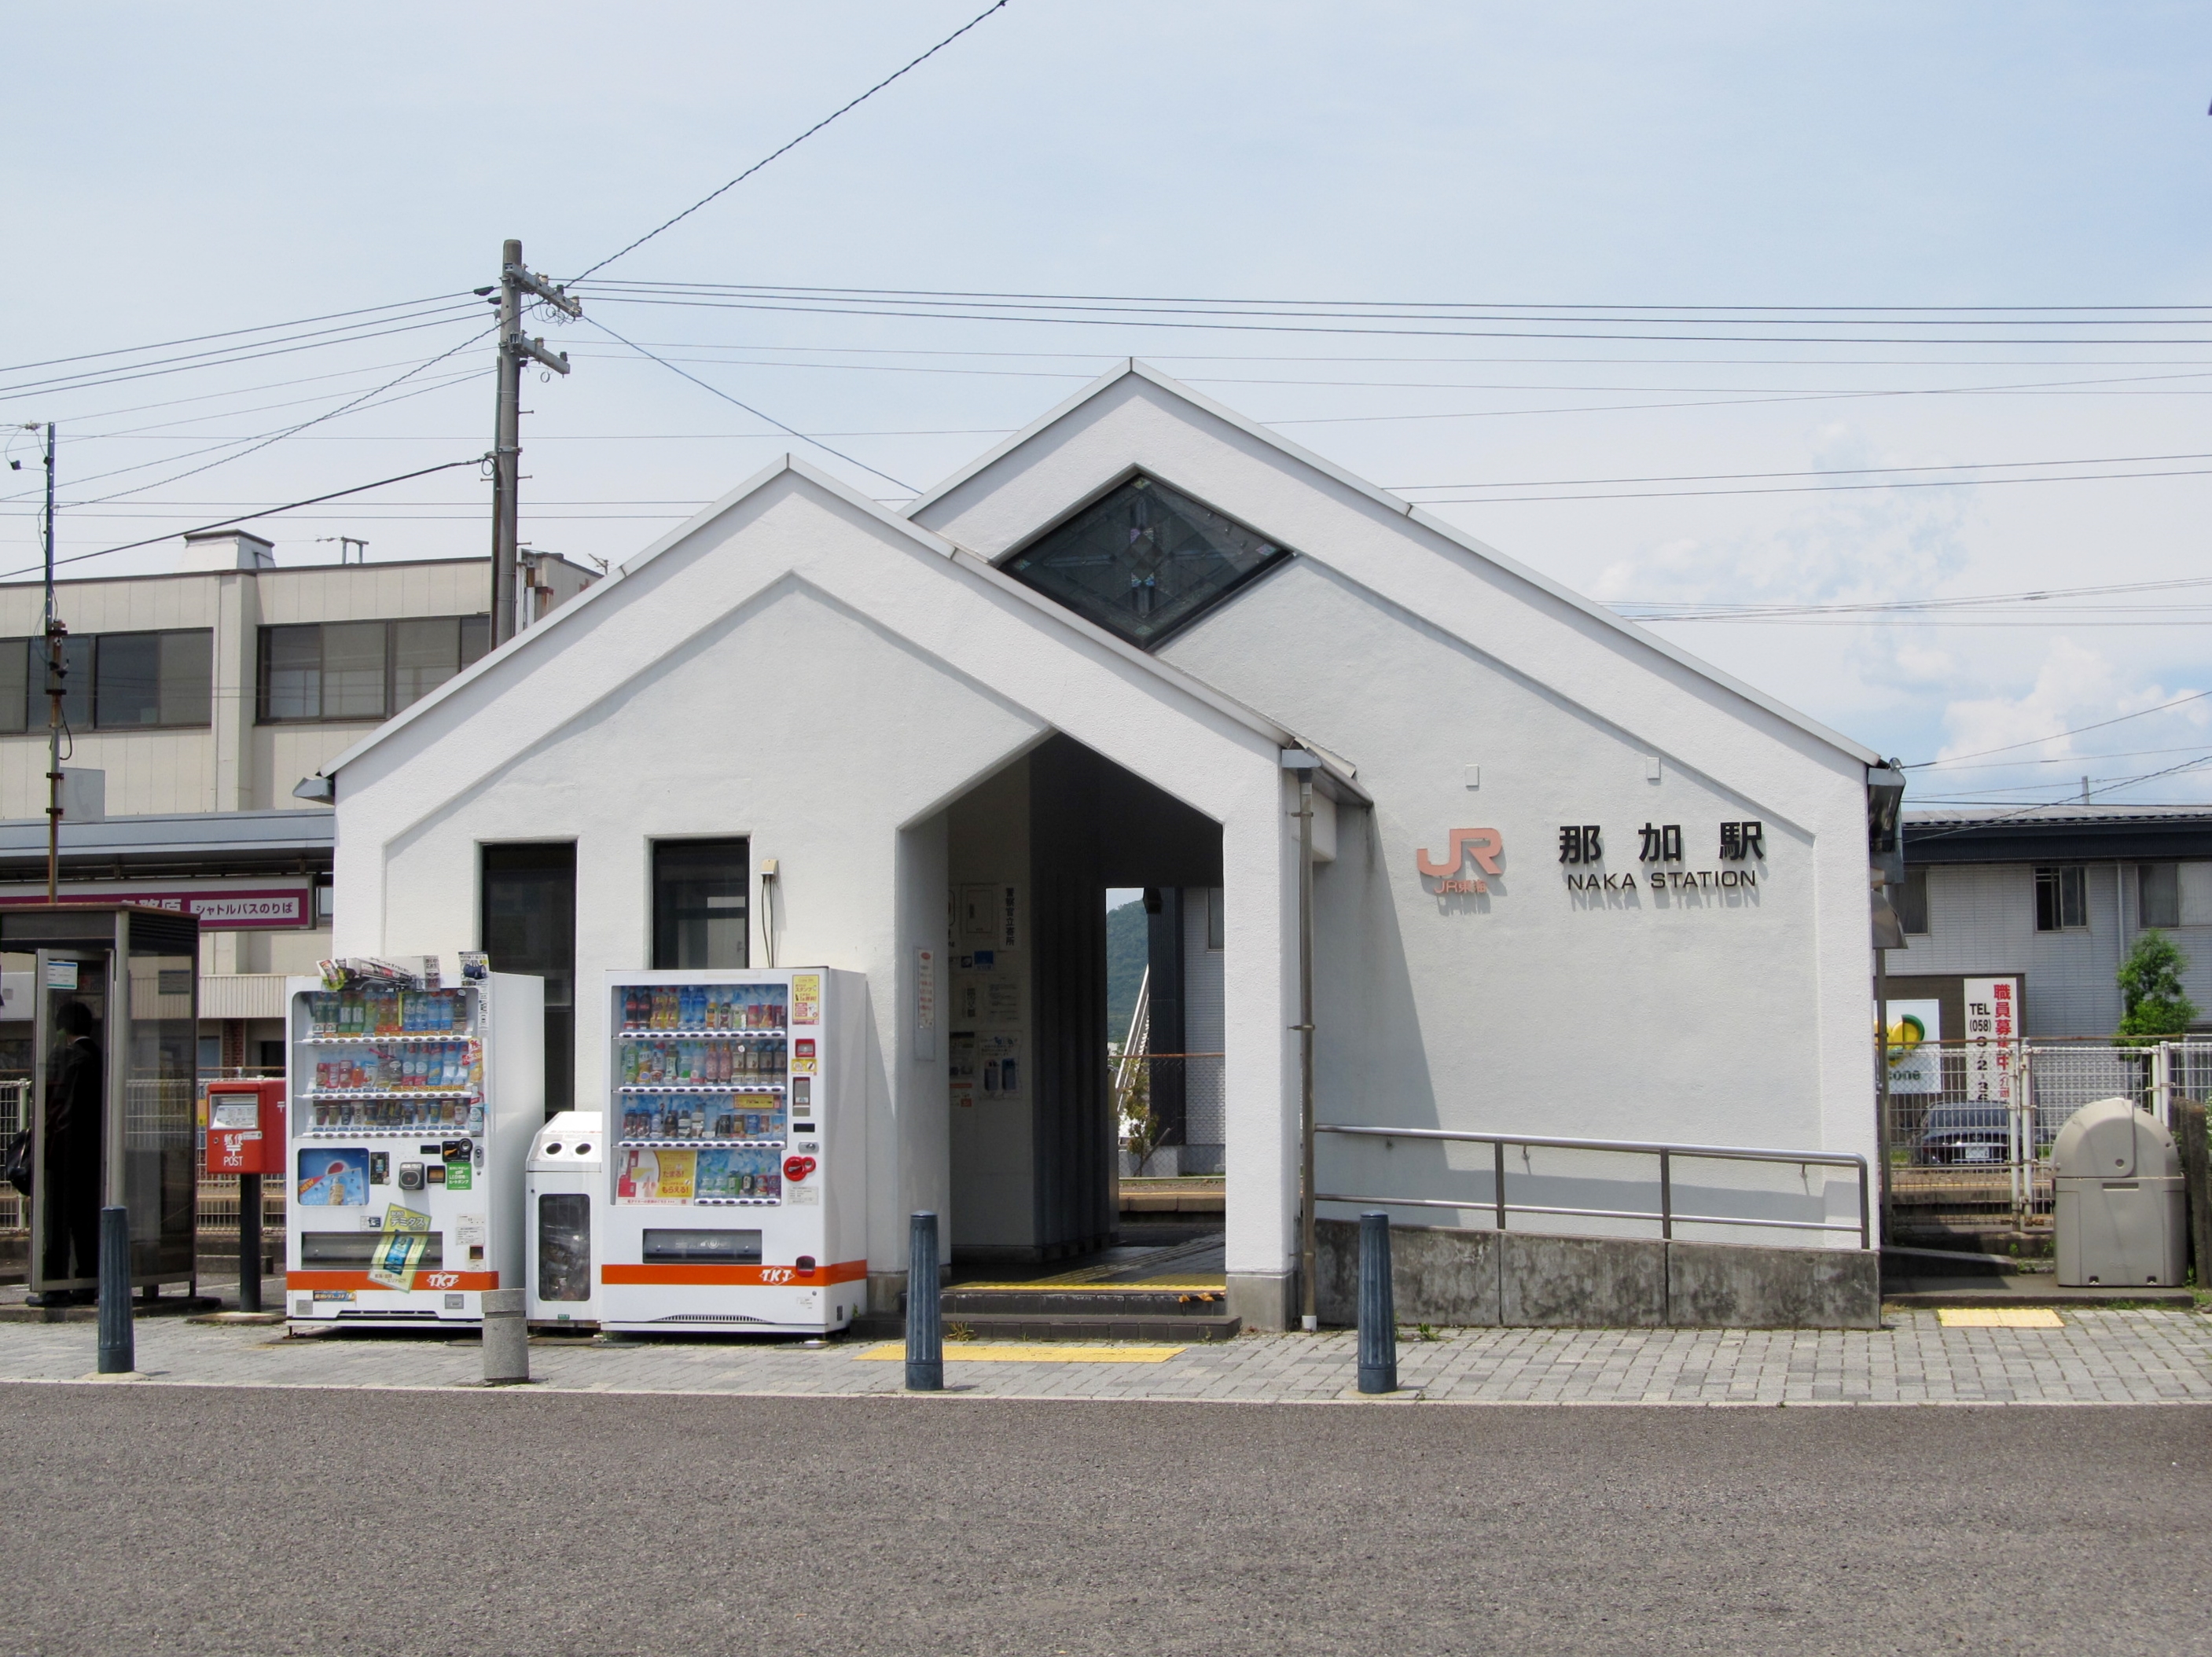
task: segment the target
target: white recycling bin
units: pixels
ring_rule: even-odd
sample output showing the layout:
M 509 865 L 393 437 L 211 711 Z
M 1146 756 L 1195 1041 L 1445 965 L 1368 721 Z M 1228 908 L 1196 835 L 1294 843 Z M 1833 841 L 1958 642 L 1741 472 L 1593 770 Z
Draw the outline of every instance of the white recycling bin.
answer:
M 2179 1154 L 2169 1131 L 2127 1098 L 2113 1097 L 2086 1106 L 2074 1114 L 2061 1129 L 2053 1146 L 2058 1284 L 2068 1287 L 2175 1286 L 2181 1283 L 2185 1256 L 2185 1194 Z
M 526 1163 L 526 1257 L 528 1266 L 527 1320 L 537 1324 L 596 1324 L 599 1317 L 599 1272 L 601 1253 L 601 1225 L 608 1168 L 604 1112 L 564 1110 L 549 1120 L 532 1139 Z

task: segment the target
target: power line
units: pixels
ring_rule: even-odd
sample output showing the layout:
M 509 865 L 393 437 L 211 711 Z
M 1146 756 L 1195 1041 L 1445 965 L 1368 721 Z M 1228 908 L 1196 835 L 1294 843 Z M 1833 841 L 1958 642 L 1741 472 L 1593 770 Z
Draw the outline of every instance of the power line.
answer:
M 2114 339 L 2074 340 L 2032 337 L 1940 339 L 1909 337 L 1565 331 L 1512 328 L 1377 327 L 1352 325 L 1351 318 L 1325 325 L 1285 320 L 1252 320 L 1270 314 L 1257 311 L 1222 313 L 1217 319 L 1195 311 L 1123 310 L 1097 315 L 1085 313 L 1107 307 L 969 307 L 950 310 L 919 309 L 924 302 L 891 303 L 834 302 L 834 295 L 816 299 L 800 292 L 777 298 L 742 299 L 728 296 L 708 299 L 643 294 L 597 284 L 593 297 L 603 303 L 820 315 L 843 315 L 1080 327 L 1125 328 L 1134 325 L 1169 330 L 1365 337 L 1582 340 L 1621 343 L 1952 345 L 1978 347 L 2036 345 L 2206 345 L 2207 337 L 2129 337 Z M 1301 318 L 1327 318 L 1328 313 L 1288 313 Z
M 912 491 L 915 487 L 788 425 L 743 402 L 622 336 L 592 317 L 585 320 L 635 351 L 725 401 L 793 436 L 888 482 L 902 489 Z
M 338 407 L 258 440 L 235 452 L 160 480 L 79 503 L 82 505 L 100 504 L 175 483 L 254 453 L 308 428 L 349 412 L 475 343 L 493 330 L 487 329 L 410 369 L 392 379 L 356 398 Z
M 621 258 L 706 206 L 896 81 L 1005 7 L 1008 0 L 995 0 L 995 3 L 911 61 L 754 164 L 714 191 L 623 247 L 592 265 L 570 282 L 572 286 Z
M 2154 312 L 2181 324 L 2212 322 L 2212 304 L 1911 305 L 1907 306 L 1707 304 L 1626 301 L 1611 302 L 1322 299 L 1277 296 L 1166 295 L 1030 293 L 1009 290 L 918 289 L 614 278 L 599 284 L 611 288 L 769 294 L 817 294 L 829 295 L 1066 303 L 1247 307 L 1263 306 L 1346 310 L 1470 311 L 1501 313 L 1577 313 L 1573 318 L 1536 316 L 1539 320 L 1594 319 L 1590 313 L 1685 313 L 1705 320 L 1729 319 L 1717 313 L 1749 313 L 1755 321 L 1774 315 L 1826 318 L 1987 315 L 1998 313 L 2000 319 L 2025 314 Z M 1641 319 L 1641 316 L 1599 316 L 1598 320 Z
M 295 327 L 461 300 L 468 296 L 457 293 L 425 296 L 420 299 L 288 320 L 283 322 L 158 342 L 138 347 L 123 348 L 15 364 L 0 365 L 0 373 L 9 373 L 35 368 L 155 350 Z
M 1963 765 L 1954 767 L 1950 762 L 1940 761 L 1928 763 L 1924 768 L 1934 770 L 1940 769 L 2007 770 L 2027 767 L 2065 765 L 2069 767 L 2100 760 L 2162 756 L 2169 753 L 2197 751 L 2195 744 L 2136 750 L 2122 750 L 2087 756 L 2073 755 Z
M 289 342 L 255 342 L 266 349 L 191 354 L 187 357 L 126 366 L 127 370 L 54 377 L 44 381 L 27 381 L 0 387 L 0 397 L 16 396 L 36 391 L 45 398 L 111 385 L 201 370 L 376 339 L 447 325 L 469 314 L 473 307 L 450 307 L 421 319 L 396 321 L 391 325 L 371 330 L 322 331 L 324 335 L 336 333 L 342 337 L 306 336 Z
M 1940 479 L 1908 479 L 1898 482 L 1817 484 L 1747 488 L 1513 496 L 1437 497 L 1416 503 L 1424 506 L 1447 504 L 1515 504 L 1561 501 L 1663 500 L 1874 490 L 1985 487 L 2085 481 L 2119 481 L 2212 475 L 2212 468 L 2199 467 L 2131 472 L 2058 474 L 2036 476 Z
M 162 466 L 173 466 L 181 460 L 214 452 L 234 445 L 260 443 L 263 439 L 275 440 L 264 433 L 234 438 L 222 438 L 180 455 L 173 453 L 92 474 L 76 481 L 78 487 L 94 482 Z M 375 391 L 368 393 L 369 401 L 356 400 L 356 410 L 385 407 L 444 389 L 463 379 L 479 377 L 483 370 L 472 368 L 463 374 L 442 378 L 415 391 L 379 399 Z M 71 509 L 120 498 L 140 491 L 135 489 L 69 503 Z M 0 503 L 21 499 L 30 491 L 19 491 L 13 495 L 0 495 Z M 388 390 L 391 385 L 403 383 L 408 376 L 403 375 L 380 389 Z M 179 440 L 198 441 L 208 434 L 198 434 Z M 295 433 L 316 422 L 310 421 L 294 428 Z M 347 410 L 341 408 L 319 418 L 328 418 Z M 471 440 L 438 438 L 428 440 L 445 442 Z M 324 400 L 320 398 L 307 398 L 300 401 L 312 402 Z M 385 438 L 377 440 L 406 440 Z M 156 489 L 160 483 L 145 486 Z M 191 476 L 187 473 L 176 476 Z
M 1982 758 L 1989 755 L 2015 750 L 2065 738 L 2174 708 L 2212 696 L 2212 690 L 2188 694 L 2167 703 L 2046 736 L 1994 748 L 1943 758 L 1936 762 L 1912 762 L 1901 768 L 1906 769 L 1925 769 L 1938 764 L 1953 764 L 1963 760 Z
M 1769 619 L 1820 614 L 1917 613 L 1931 610 L 1991 606 L 2141 594 L 2212 585 L 2212 576 L 2170 578 L 2151 581 L 2022 591 L 2017 592 L 1894 600 L 1850 600 L 1764 604 L 1690 601 L 1616 600 L 1613 607 L 1620 610 L 1660 611 L 1664 614 L 1638 615 L 1638 619 L 1718 619 L 1741 615 Z
M 1917 845 L 1963 833 L 1973 832 L 2070 802 L 2061 799 L 2040 801 L 1996 817 L 1923 835 L 1911 835 L 1910 843 Z M 2212 762 L 2212 754 L 2203 754 L 2195 759 L 2117 782 L 2106 790 L 2109 793 L 2160 778 L 2187 771 Z M 1926 803 L 1933 804 L 2007 804 L 2010 802 L 1982 802 L 1962 800 L 1932 799 Z
M 1392 486 L 1397 491 L 1452 489 L 1490 489 L 1536 487 L 1574 487 L 1636 483 L 1759 480 L 1790 477 L 1820 477 L 1970 470 L 2023 469 L 2041 466 L 2129 464 L 2212 458 L 2212 451 L 2115 457 L 2076 457 L 2044 460 L 1832 468 L 1747 473 L 1671 475 L 1538 480 L 1510 480 L 1489 483 Z
M 482 457 L 445 463 L 264 510 L 242 513 L 180 531 L 173 531 L 145 539 L 54 561 L 58 564 L 69 564 L 137 549 L 185 536 L 210 531 L 464 466 L 481 465 Z M 35 565 L 0 574 L 0 581 L 41 570 L 43 567 Z

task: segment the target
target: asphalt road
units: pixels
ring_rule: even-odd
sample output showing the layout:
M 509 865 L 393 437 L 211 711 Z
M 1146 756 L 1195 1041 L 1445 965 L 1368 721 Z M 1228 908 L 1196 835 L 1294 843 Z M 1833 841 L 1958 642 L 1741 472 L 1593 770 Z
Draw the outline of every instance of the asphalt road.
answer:
M 814 1399 L 11 1386 L 0 1389 L 0 1648 L 10 1653 L 493 1654 L 1289 1653 L 2203 1653 L 2212 1648 L 2212 1408 L 1746 1410 L 1062 1404 L 943 1399 Z

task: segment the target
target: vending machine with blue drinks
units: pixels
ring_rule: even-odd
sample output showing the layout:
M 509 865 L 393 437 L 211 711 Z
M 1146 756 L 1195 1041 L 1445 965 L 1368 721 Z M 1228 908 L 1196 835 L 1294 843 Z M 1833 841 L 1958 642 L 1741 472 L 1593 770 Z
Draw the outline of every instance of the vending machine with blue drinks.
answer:
M 866 1291 L 863 1074 L 865 979 L 859 974 L 813 968 L 728 972 L 646 971 L 607 975 L 609 1186 L 600 1235 L 598 1320 L 605 1329 L 822 1333 L 846 1326 L 860 1310 Z
M 428 956 L 406 962 L 327 962 L 324 977 L 287 981 L 292 1108 L 288 1115 L 287 1307 L 290 1320 L 392 1326 L 479 1321 L 483 1290 L 524 1286 L 523 1159 L 544 1114 L 544 980 L 483 971 L 476 956 L 448 983 Z

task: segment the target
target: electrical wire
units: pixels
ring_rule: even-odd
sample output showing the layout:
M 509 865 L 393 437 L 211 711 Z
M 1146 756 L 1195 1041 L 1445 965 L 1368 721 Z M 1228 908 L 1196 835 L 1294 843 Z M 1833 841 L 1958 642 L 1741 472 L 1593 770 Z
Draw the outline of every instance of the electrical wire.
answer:
M 594 318 L 586 315 L 584 320 L 634 350 L 712 394 L 798 439 L 910 492 L 914 486 L 800 431 L 726 392 L 621 336 Z
M 55 566 L 75 563 L 158 543 L 184 535 L 204 533 L 461 467 L 483 464 L 485 456 L 441 464 L 260 511 L 246 513 L 180 531 L 174 531 L 131 543 L 54 560 Z M 46 565 L 42 562 L 0 574 L 0 580 L 11 580 L 20 575 L 42 574 Z
M 570 280 L 571 287 L 620 259 L 701 209 L 929 59 L 1006 6 L 1009 0 L 996 0 L 994 4 L 912 60 L 706 196 Z
M 104 372 L 96 375 L 74 375 L 0 386 L 0 397 L 12 397 L 36 391 L 46 399 L 84 390 L 285 355 L 444 326 L 464 319 L 474 307 L 449 307 L 436 313 L 374 330 L 323 331 L 323 334 L 337 333 L 343 337 L 302 336 L 291 342 L 268 342 L 268 349 L 200 354 L 147 364 L 127 365 L 129 371 Z
M 1940 764 L 1954 764 L 1964 760 L 1982 758 L 1992 754 L 2014 751 L 2022 748 L 2033 747 L 2174 708 L 2212 696 L 2212 689 L 2189 694 L 2164 704 L 2051 735 L 1962 755 L 1945 756 L 1937 761 L 1914 762 L 1901 767 L 1908 770 L 1926 769 Z
M 272 324 L 152 343 L 144 346 L 124 348 L 15 364 L 0 365 L 0 373 L 17 373 L 31 369 L 193 344 L 299 326 L 461 300 L 471 296 L 457 293 L 426 296 L 416 300 L 323 314 Z
M 392 379 L 336 408 L 281 431 L 272 433 L 235 452 L 167 477 L 79 503 L 84 506 L 100 504 L 166 486 L 254 453 L 311 427 L 350 412 L 430 367 L 479 342 L 500 325 L 495 323 L 445 351 L 416 365 Z
M 809 298 L 803 293 L 760 299 L 673 297 L 612 290 L 595 284 L 590 295 L 597 303 L 748 312 L 1005 323 L 1073 327 L 1145 327 L 1182 331 L 1418 338 L 1525 339 L 1668 343 L 1874 344 L 1976 347 L 2090 344 L 2099 346 L 2206 345 L 2206 337 L 2166 337 L 2137 336 L 2085 341 L 2032 337 L 1931 339 L 1908 336 L 1571 331 L 1511 328 L 1377 327 L 1352 325 L 1349 320 L 1326 326 L 1285 320 L 1251 320 L 1271 314 L 1261 311 L 1222 313 L 1218 319 L 1196 311 L 1121 310 L 1101 316 L 1086 313 L 1101 307 L 1058 307 L 1054 314 L 1037 313 L 1046 307 L 977 307 L 945 310 L 920 309 L 924 301 L 868 304 Z M 1327 316 L 1326 313 L 1293 313 L 1297 316 Z
M 2064 320 L 2073 313 L 2159 313 L 2160 323 L 2212 324 L 2212 305 L 2189 304 L 1818 306 L 1718 305 L 1635 302 L 1589 303 L 1559 301 L 1320 300 L 1303 298 L 1030 293 L 1009 290 L 914 289 L 617 278 L 597 285 L 614 289 L 781 294 L 802 294 L 880 298 L 1176 307 L 1284 307 L 1328 310 L 1528 313 L 1527 320 L 1647 321 L 1652 313 L 1686 313 L 1706 323 L 1737 320 L 1764 322 L 1776 316 L 1807 316 L 1814 324 L 1845 323 L 1864 314 L 1883 319 L 1927 315 L 1942 319 L 1995 315 L 1990 325 L 2008 325 L 2022 313 Z M 2141 319 L 2124 314 L 2113 325 L 2142 325 Z M 2077 325 L 2098 325 L 2100 318 L 2073 318 Z
M 2070 802 L 2062 799 L 2040 801 L 1996 817 L 1927 835 L 1911 835 L 1909 843 L 1912 847 L 1958 834 L 1977 831 Z M 2191 770 L 2212 762 L 2212 754 L 2202 754 L 2196 759 L 2114 783 L 2105 791 L 2108 793 L 2156 779 Z M 1981 801 L 1930 799 L 1925 804 L 1954 805 L 1978 804 Z M 1993 804 L 2009 804 L 2006 802 L 1988 802 Z
M 1577 487 L 1636 483 L 1761 480 L 1778 478 L 1844 476 L 1944 470 L 2014 469 L 2044 466 L 2129 464 L 2212 458 L 2212 451 L 2113 457 L 2075 457 L 2045 460 L 1833 468 L 1763 472 L 1642 476 L 1609 477 L 1501 481 L 1489 483 L 1460 483 L 1392 486 L 1396 492 L 1451 489 L 1477 489 Z
M 1452 504 L 1485 505 L 1598 501 L 1644 501 L 1878 490 L 1984 487 L 2088 481 L 2118 481 L 2212 475 L 2212 468 L 2199 467 L 2128 472 L 2058 474 L 2033 476 L 1906 480 L 1889 482 L 1590 494 L 1431 498 L 1417 503 L 1425 506 Z

